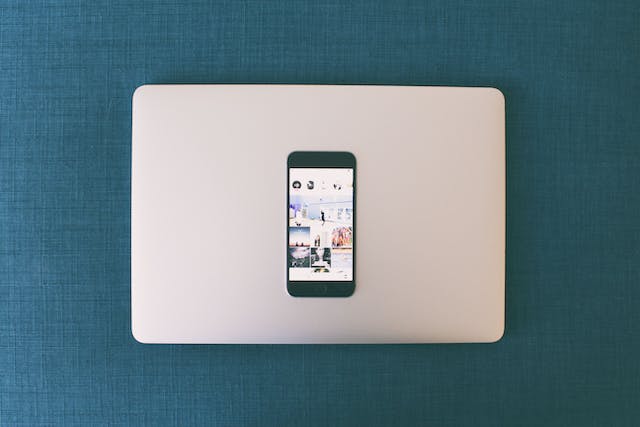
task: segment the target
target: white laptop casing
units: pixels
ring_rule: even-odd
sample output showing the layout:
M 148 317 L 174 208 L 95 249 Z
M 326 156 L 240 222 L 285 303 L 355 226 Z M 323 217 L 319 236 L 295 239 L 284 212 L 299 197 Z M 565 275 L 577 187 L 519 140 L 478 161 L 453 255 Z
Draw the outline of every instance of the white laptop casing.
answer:
M 149 85 L 138 88 L 133 96 L 131 250 L 132 333 L 138 341 L 146 343 L 409 343 L 492 342 L 500 339 L 504 331 L 505 239 L 505 101 L 500 91 L 492 88 L 361 86 L 230 85 Z M 357 159 L 357 232 L 356 291 L 349 298 L 295 298 L 286 292 L 286 158 L 291 151 L 351 151 Z

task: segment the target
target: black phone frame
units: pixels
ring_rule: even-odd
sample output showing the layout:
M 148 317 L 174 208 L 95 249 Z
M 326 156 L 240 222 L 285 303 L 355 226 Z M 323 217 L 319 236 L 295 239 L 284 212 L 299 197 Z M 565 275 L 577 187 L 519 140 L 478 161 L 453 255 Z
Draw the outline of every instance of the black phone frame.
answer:
M 356 198 L 357 193 L 356 176 L 356 158 L 352 153 L 344 151 L 294 151 L 287 157 L 287 165 L 286 226 L 287 233 L 286 242 L 286 270 L 287 290 L 290 295 L 296 297 L 349 297 L 354 293 L 356 277 L 356 228 L 357 215 Z M 352 236 L 353 240 L 352 249 L 352 281 L 289 281 L 289 217 L 290 195 L 289 168 L 298 168 L 348 168 L 353 170 L 353 208 L 352 213 L 353 223 Z

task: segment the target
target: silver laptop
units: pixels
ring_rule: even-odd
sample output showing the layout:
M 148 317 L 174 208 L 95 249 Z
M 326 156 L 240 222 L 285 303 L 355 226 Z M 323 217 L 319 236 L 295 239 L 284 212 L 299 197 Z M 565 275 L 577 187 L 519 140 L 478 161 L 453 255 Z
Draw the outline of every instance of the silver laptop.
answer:
M 138 88 L 133 97 L 131 251 L 132 333 L 138 341 L 146 343 L 408 343 L 495 342 L 504 333 L 505 243 L 505 100 L 500 91 L 492 88 L 361 86 L 229 85 L 149 85 Z M 315 178 L 299 174 L 303 186 L 316 179 L 314 200 L 328 203 L 319 208 L 303 198 L 293 199 L 292 171 L 287 159 L 292 152 L 350 153 L 356 161 L 352 176 L 313 171 Z M 313 283 L 321 277 L 353 281 L 354 287 L 348 296 L 322 295 L 326 288 Z M 311 295 L 293 296 L 287 286 L 290 274 L 308 282 Z M 345 185 L 354 197 L 331 195 Z M 347 180 L 334 188 L 335 175 Z

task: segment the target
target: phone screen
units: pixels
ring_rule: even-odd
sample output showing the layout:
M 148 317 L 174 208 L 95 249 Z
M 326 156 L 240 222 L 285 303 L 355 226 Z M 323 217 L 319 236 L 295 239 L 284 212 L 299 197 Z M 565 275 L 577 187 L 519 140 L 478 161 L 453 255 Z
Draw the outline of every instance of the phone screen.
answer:
M 353 281 L 354 221 L 354 168 L 310 167 L 290 167 L 289 171 L 288 256 L 289 281 L 304 282 L 330 282 Z

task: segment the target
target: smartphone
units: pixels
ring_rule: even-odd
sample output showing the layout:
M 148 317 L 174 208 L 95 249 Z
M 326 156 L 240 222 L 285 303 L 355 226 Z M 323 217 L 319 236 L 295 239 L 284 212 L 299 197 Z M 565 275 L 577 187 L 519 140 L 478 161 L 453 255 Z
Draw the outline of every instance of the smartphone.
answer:
M 355 288 L 356 160 L 353 154 L 348 152 L 319 152 L 295 151 L 288 156 L 287 169 L 287 288 L 289 295 L 299 297 L 347 297 L 353 295 Z

